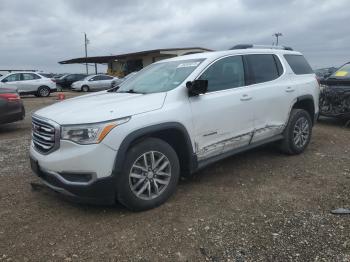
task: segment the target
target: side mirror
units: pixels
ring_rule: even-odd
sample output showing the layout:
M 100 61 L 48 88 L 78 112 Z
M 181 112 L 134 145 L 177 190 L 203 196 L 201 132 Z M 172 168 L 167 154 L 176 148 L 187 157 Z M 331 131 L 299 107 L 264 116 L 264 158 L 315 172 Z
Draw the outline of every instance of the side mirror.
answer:
M 186 85 L 187 88 L 190 96 L 197 96 L 201 94 L 205 94 L 207 92 L 208 86 L 208 80 L 201 80 L 197 79 L 197 80 L 187 82 Z
M 1 82 L 5 83 L 9 81 L 7 79 L 3 79 Z

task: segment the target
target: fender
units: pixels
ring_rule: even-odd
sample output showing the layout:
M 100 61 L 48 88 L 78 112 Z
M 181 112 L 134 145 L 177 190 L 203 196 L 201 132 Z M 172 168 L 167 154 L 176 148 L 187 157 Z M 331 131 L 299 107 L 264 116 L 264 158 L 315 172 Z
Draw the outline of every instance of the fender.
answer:
M 186 160 L 189 161 L 189 173 L 193 172 L 197 167 L 198 163 L 197 162 L 197 158 L 194 152 L 189 134 L 186 128 L 181 124 L 177 122 L 168 122 L 145 127 L 132 132 L 125 137 L 120 146 L 118 150 L 112 174 L 115 176 L 122 172 L 123 165 L 127 151 L 135 140 L 151 135 L 156 132 L 168 130 L 170 129 L 180 131 L 184 135 L 185 139 L 185 146 L 189 156 L 189 159 Z
M 315 104 L 314 99 L 312 95 L 303 95 L 294 99 L 294 100 L 290 108 L 286 124 L 287 126 L 290 116 L 291 112 L 294 107 L 296 103 L 301 102 L 307 100 L 311 100 L 313 104 L 315 115 L 311 116 L 313 120 L 313 124 L 315 124 L 318 118 L 318 113 L 316 113 Z
M 314 100 L 312 95 L 303 95 L 298 97 L 297 98 L 297 102 L 305 100 L 312 100 L 313 104 L 314 102 Z

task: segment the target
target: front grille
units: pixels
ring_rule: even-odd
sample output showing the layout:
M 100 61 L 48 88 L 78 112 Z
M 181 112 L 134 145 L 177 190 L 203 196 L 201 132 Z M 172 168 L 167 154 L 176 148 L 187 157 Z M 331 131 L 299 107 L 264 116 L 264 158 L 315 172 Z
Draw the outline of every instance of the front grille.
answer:
M 59 144 L 59 137 L 60 137 L 58 124 L 52 123 L 51 122 L 51 121 L 41 119 L 34 117 L 32 117 L 32 139 L 35 149 L 40 152 L 46 154 L 50 153 L 58 148 Z

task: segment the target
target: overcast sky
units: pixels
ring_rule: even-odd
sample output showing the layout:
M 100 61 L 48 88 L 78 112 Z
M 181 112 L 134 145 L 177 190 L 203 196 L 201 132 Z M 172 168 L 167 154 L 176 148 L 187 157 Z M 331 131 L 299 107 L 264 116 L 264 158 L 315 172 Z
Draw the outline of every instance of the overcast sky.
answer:
M 0 19 L 0 69 L 36 69 L 48 72 L 84 72 L 84 65 L 58 65 L 58 61 L 84 56 L 84 38 L 83 31 L 87 33 L 90 42 L 88 49 L 88 56 L 106 55 L 160 48 L 166 48 L 200 46 L 217 50 L 223 50 L 240 43 L 272 44 L 274 40 L 272 33 L 283 32 L 280 43 L 289 46 L 303 53 L 314 68 L 329 66 L 338 66 L 350 60 L 350 36 L 349 23 L 350 15 L 349 0 L 325 1 L 299 0 L 292 1 L 268 0 L 218 0 L 214 1 L 196 0 L 123 0 L 90 1 L 84 0 L 1 0 Z

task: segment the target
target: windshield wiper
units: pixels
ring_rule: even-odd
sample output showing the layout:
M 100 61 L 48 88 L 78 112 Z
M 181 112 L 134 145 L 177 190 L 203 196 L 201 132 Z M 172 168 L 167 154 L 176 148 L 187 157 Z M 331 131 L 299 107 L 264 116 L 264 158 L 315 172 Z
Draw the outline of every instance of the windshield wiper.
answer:
M 115 92 L 121 87 L 119 86 L 114 86 L 116 87 L 112 87 L 112 88 L 107 90 L 107 92 Z
M 131 89 L 129 90 L 125 90 L 119 91 L 119 93 L 123 93 L 136 94 L 145 94 L 145 93 L 134 91 L 136 90 Z

